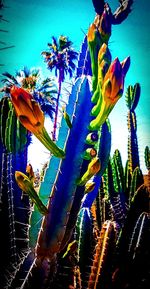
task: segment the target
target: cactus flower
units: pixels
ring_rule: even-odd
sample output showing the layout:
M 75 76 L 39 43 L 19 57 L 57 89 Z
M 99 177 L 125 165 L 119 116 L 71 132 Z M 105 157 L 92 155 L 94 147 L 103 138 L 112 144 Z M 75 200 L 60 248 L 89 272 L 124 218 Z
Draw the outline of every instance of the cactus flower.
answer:
M 95 182 L 90 181 L 85 184 L 85 189 L 84 193 L 86 194 L 93 191 L 95 187 Z
M 130 59 L 128 56 L 121 64 L 118 59 L 117 57 L 111 64 L 104 78 L 102 88 L 100 92 L 99 91 L 100 99 L 100 103 L 99 112 L 94 120 L 91 121 L 89 129 L 94 130 L 99 129 L 99 128 L 105 121 L 112 110 L 114 106 L 120 97 L 122 96 L 124 87 L 124 81 L 125 75 L 129 67 L 130 63 Z
M 63 150 L 58 147 L 51 139 L 46 130 L 44 126 L 44 114 L 39 105 L 28 92 L 21 88 L 15 87 L 17 86 L 13 86 L 10 90 L 11 98 L 12 103 L 15 109 L 16 114 L 19 120 L 24 127 L 35 135 L 47 149 L 51 151 L 56 157 L 64 158 L 65 154 Z
M 17 183 L 21 190 L 28 194 L 31 199 L 32 202 L 35 203 L 35 204 L 40 212 L 40 213 L 44 215 L 48 213 L 48 209 L 47 208 L 42 202 L 39 197 L 37 193 L 34 189 L 32 181 L 23 173 L 19 171 L 16 171 L 15 174 L 15 178 Z
M 127 73 L 130 63 L 130 59 L 128 56 L 121 64 L 118 59 L 118 58 L 115 59 L 110 66 L 104 78 L 103 86 L 102 91 L 103 96 L 105 99 L 105 100 L 110 98 L 112 102 L 116 102 L 122 96 L 124 87 L 124 78 L 126 73 Z
M 77 185 L 82 186 L 86 184 L 94 175 L 98 173 L 101 167 L 100 161 L 98 157 L 95 157 L 95 158 L 91 160 L 88 166 L 88 169 L 87 170 L 79 180 L 77 180 Z

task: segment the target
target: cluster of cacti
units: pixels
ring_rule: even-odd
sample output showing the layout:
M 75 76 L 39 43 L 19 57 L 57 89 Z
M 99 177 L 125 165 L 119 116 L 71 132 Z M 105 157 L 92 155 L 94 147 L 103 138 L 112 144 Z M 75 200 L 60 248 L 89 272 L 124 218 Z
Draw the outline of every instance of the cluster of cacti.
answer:
M 121 5 L 113 15 L 107 2 L 92 0 L 97 14 L 84 40 L 79 57 L 76 80 L 72 88 L 70 99 L 65 112 L 65 116 L 70 117 L 69 122 L 63 117 L 57 144 L 51 140 L 44 127 L 44 116 L 39 106 L 28 92 L 14 86 L 10 90 L 10 99 L 4 97 L 1 101 L 1 119 L 0 123 L 1 145 L 1 162 L 2 216 L 7 225 L 4 231 L 3 245 L 7 250 L 7 256 L 3 258 L 3 265 L 2 276 L 3 288 L 25 289 L 29 288 L 44 289 L 72 289 L 141 288 L 148 288 L 148 260 L 149 251 L 148 246 L 149 206 L 149 181 L 150 156 L 149 147 L 145 148 L 145 160 L 149 175 L 145 184 L 139 165 L 138 148 L 137 144 L 135 111 L 140 95 L 140 88 L 138 84 L 133 87 L 129 86 L 126 97 L 129 110 L 128 123 L 129 130 L 128 159 L 125 170 L 123 167 L 120 153 L 117 149 L 110 158 L 111 140 L 111 132 L 108 117 L 114 106 L 123 93 L 125 76 L 130 64 L 129 57 L 120 63 L 117 58 L 113 61 L 108 47 L 108 43 L 111 32 L 111 25 L 121 23 L 127 16 L 130 11 L 132 1 L 121 1 Z M 30 167 L 26 172 L 27 130 L 31 131 L 53 154 L 48 165 L 38 195 L 34 188 L 33 175 Z M 17 228 L 18 224 L 22 226 L 23 230 Z M 18 243 L 18 239 L 26 244 Z M 90 81 L 92 75 L 92 89 Z M 15 175 L 19 188 L 15 182 Z M 8 263 L 11 255 L 12 261 Z

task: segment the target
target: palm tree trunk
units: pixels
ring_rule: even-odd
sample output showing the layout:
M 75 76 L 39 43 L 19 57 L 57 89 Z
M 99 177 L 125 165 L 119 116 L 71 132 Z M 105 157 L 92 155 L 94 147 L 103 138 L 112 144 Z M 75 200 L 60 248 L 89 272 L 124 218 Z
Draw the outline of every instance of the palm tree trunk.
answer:
M 58 113 L 59 105 L 59 101 L 61 92 L 61 88 L 62 80 L 63 79 L 62 76 L 62 72 L 60 69 L 59 74 L 59 79 L 58 84 L 59 82 L 58 93 L 56 103 L 56 108 L 54 122 L 52 136 L 52 140 L 55 141 L 56 141 L 56 137 L 57 125 Z

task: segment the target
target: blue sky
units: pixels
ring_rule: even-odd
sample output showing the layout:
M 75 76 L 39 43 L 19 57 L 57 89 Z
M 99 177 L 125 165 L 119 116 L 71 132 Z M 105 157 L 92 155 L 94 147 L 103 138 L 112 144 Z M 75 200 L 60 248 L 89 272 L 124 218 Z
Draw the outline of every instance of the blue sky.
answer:
M 2 62 L 6 65 L 0 68 L 0 73 L 6 71 L 13 74 L 25 65 L 29 67 L 41 67 L 44 73 L 49 77 L 49 72 L 46 68 L 46 66 L 40 53 L 47 48 L 47 43 L 50 42 L 52 36 L 58 36 L 61 34 L 67 35 L 74 44 L 74 48 L 79 51 L 84 35 L 87 31 L 90 24 L 94 18 L 95 12 L 92 4 L 92 0 L 78 0 L 74 1 L 64 0 L 59 0 L 55 1 L 51 0 L 36 0 L 32 1 L 28 0 L 24 1 L 16 0 L 6 0 L 5 3 L 8 8 L 4 10 L 4 16 L 10 23 L 1 22 L 1 29 L 9 30 L 9 33 L 1 33 L 3 42 L 4 40 L 9 45 L 16 45 L 11 49 L 1 51 L 1 64 Z M 109 47 L 111 51 L 113 60 L 117 55 L 121 62 L 126 56 L 130 55 L 131 59 L 131 65 L 126 78 L 125 85 L 125 92 L 128 85 L 133 85 L 138 81 L 141 86 L 141 96 L 139 104 L 136 110 L 138 129 L 138 136 L 140 160 L 142 169 L 145 170 L 144 163 L 144 149 L 146 145 L 150 145 L 150 116 L 149 112 L 150 104 L 150 66 L 149 62 L 150 56 L 150 39 L 149 35 L 150 19 L 150 1 L 135 0 L 132 11 L 127 19 L 121 24 L 117 26 L 113 26 Z M 128 133 L 126 124 L 127 118 L 127 110 L 124 95 L 119 101 L 111 114 L 110 118 L 112 126 L 112 154 L 115 148 L 120 148 L 124 163 L 127 157 L 127 137 Z M 119 0 L 108 1 L 113 11 L 117 8 Z

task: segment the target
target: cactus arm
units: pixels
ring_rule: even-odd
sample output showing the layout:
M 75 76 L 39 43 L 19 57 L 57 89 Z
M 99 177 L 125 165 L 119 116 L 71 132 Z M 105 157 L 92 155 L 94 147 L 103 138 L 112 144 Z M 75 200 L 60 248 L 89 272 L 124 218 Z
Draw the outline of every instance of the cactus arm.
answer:
M 145 182 L 148 189 L 149 194 L 150 192 L 150 150 L 148 146 L 146 146 L 145 149 L 145 164 L 148 171 L 148 174 L 146 182 Z
M 120 5 L 116 10 L 113 15 L 112 20 L 112 24 L 119 24 L 123 22 L 128 16 L 131 11 L 131 7 L 133 3 L 133 0 L 123 0 L 119 1 L 120 3 Z
M 131 204 L 131 201 L 137 190 L 144 182 L 143 176 L 142 172 L 139 167 L 136 167 L 133 172 L 131 182 L 130 191 L 129 200 L 129 204 Z
M 129 133 L 128 140 L 128 164 L 131 176 L 136 166 L 140 167 L 139 156 L 138 148 L 137 131 L 137 126 L 135 108 L 137 107 L 140 97 L 140 93 L 141 91 L 140 86 L 137 82 L 134 86 L 130 86 L 127 88 L 126 97 L 126 103 L 129 110 L 128 113 L 128 129 Z
M 129 167 L 131 174 L 132 174 L 134 170 L 137 166 L 140 167 L 139 158 L 138 145 L 137 134 L 136 130 L 137 131 L 136 117 L 135 112 L 129 111 L 128 116 L 128 128 L 129 132 L 128 141 L 128 153 Z
M 133 94 L 132 99 L 133 97 L 132 102 L 132 111 L 134 111 L 137 106 L 139 102 L 141 92 L 141 88 L 139 83 L 136 83 L 133 88 Z

